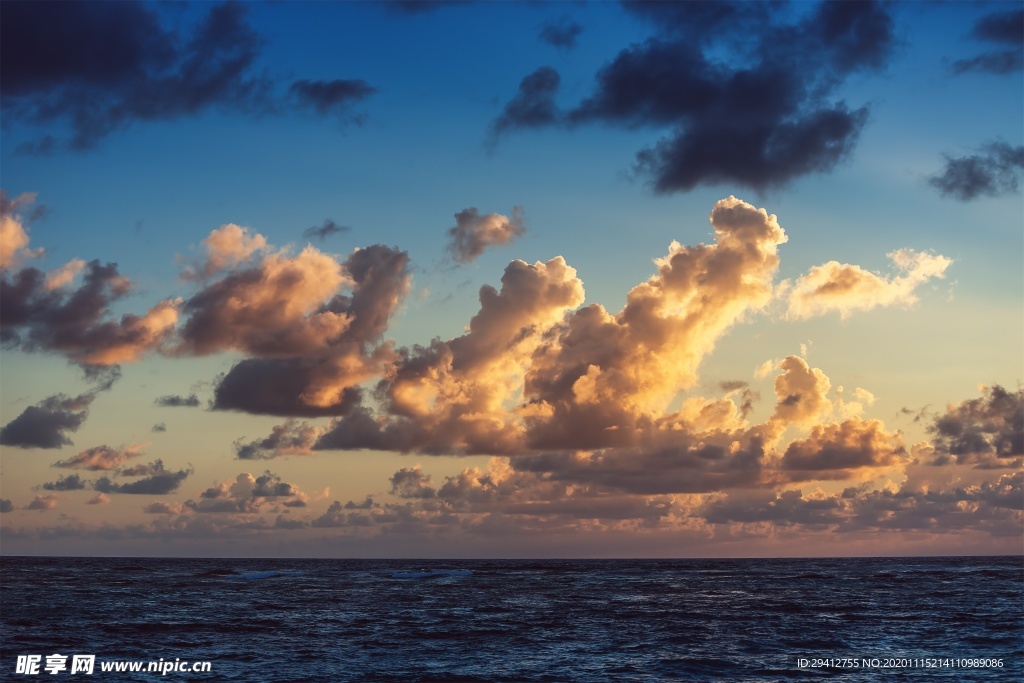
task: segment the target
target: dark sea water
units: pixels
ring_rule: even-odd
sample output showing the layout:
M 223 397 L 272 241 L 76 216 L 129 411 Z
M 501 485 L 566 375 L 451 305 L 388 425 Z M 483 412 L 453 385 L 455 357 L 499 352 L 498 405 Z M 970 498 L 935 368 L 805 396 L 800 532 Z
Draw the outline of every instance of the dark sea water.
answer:
M 0 680 L 411 681 L 736 681 L 873 680 L 1024 681 L 1024 560 L 1019 557 L 896 559 L 476 561 L 5 558 L 0 561 Z M 96 654 L 95 674 L 15 674 L 18 655 Z M 100 663 L 120 660 L 157 661 L 210 661 L 211 673 L 101 673 Z

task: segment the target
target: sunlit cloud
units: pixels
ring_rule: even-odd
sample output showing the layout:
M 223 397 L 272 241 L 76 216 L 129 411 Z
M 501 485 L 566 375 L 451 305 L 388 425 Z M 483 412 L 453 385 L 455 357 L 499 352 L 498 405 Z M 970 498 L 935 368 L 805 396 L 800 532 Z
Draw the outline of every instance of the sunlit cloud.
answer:
M 853 265 L 832 261 L 813 268 L 805 275 L 798 278 L 788 291 L 788 316 L 797 320 L 836 311 L 845 319 L 854 312 L 895 305 L 909 306 L 917 302 L 916 289 L 933 278 L 943 278 L 952 260 L 940 255 L 919 252 L 909 249 L 900 249 L 887 255 L 895 266 L 898 274 L 883 276 Z

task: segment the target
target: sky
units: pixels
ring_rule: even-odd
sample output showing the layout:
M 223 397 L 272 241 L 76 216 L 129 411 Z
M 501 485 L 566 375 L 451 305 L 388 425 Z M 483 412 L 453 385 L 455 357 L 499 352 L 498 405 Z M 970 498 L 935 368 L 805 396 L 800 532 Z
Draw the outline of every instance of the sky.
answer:
M 1018 554 L 1024 552 L 1024 80 L 1024 6 L 1019 2 L 870 3 L 414 2 L 364 3 L 3 3 L 0 7 L 0 343 L 0 552 L 6 555 L 392 557 L 769 557 Z

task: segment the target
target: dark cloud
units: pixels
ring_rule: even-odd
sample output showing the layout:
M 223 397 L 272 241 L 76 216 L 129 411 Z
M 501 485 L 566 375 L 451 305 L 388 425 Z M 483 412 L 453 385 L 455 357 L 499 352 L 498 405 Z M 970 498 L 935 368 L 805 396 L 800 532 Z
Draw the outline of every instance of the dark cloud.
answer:
M 375 89 L 361 80 L 295 80 L 285 96 L 276 93 L 277 83 L 258 66 L 265 40 L 247 23 L 247 6 L 233 2 L 212 6 L 200 21 L 184 29 L 163 24 L 158 7 L 137 3 L 96 1 L 92 2 L 17 3 L 5 8 L 0 35 L 0 79 L 5 83 L 1 101 L 5 119 L 43 125 L 66 124 L 70 129 L 71 139 L 59 142 L 52 134 L 18 146 L 20 152 L 49 153 L 61 146 L 80 151 L 94 147 L 109 135 L 140 122 L 169 121 L 221 108 L 249 114 L 272 113 L 290 107 L 309 108 L 321 115 L 343 111 L 351 102 L 365 98 Z
M 455 214 L 456 224 L 446 232 L 450 242 L 446 250 L 457 263 L 464 264 L 474 260 L 490 247 L 510 244 L 526 232 L 522 207 L 514 207 L 511 218 L 497 213 L 481 215 L 475 207 L 469 207 Z
M 177 320 L 177 303 L 170 300 L 159 302 L 144 315 L 124 314 L 119 321 L 106 319 L 113 304 L 127 296 L 133 290 L 130 281 L 119 273 L 117 264 L 95 260 L 83 265 L 81 285 L 73 291 L 64 286 L 55 286 L 48 276 L 36 268 L 25 268 L 8 277 L 6 273 L 0 279 L 0 297 L 5 302 L 0 315 L 0 338 L 5 346 L 30 351 L 60 352 L 89 371 L 104 372 L 92 366 L 104 367 L 138 359 L 144 353 L 159 346 L 169 334 Z
M 53 482 L 48 482 L 41 485 L 41 489 L 52 491 L 61 491 L 80 490 L 86 488 L 86 482 L 77 474 L 59 477 L 57 481 Z
M 187 477 L 193 473 L 192 468 L 175 471 L 166 470 L 161 459 L 152 463 L 146 471 L 151 475 L 135 481 L 124 483 L 115 483 L 108 477 L 102 477 L 93 483 L 93 489 L 103 493 L 116 493 L 146 495 L 165 495 L 176 491 Z
M 667 439 L 674 444 L 647 448 L 612 448 L 596 451 L 591 454 L 572 452 L 512 457 L 511 464 L 516 471 L 536 473 L 548 480 L 589 487 L 595 491 L 610 491 L 637 494 L 702 493 L 756 485 L 760 479 L 765 457 L 762 441 L 755 436 L 742 445 L 727 435 L 699 440 L 690 435 L 681 434 Z
M 998 385 L 994 385 L 981 397 L 948 406 L 945 413 L 936 417 L 928 429 L 933 436 L 932 443 L 937 454 L 932 464 L 940 465 L 952 462 L 959 464 L 969 464 L 979 468 L 1018 467 L 1024 462 L 1024 388 L 1012 393 Z
M 786 449 L 780 464 L 783 471 L 789 473 L 795 481 L 846 479 L 853 477 L 858 470 L 891 466 L 902 463 L 908 455 L 898 435 L 886 433 L 880 421 L 851 418 L 841 423 L 815 426 L 808 438 L 791 442 Z
M 5 513 L 12 512 L 14 508 L 12 501 L 8 499 L 0 499 L 0 513 Z
M 836 532 L 854 532 L 866 530 L 910 531 L 939 533 L 962 532 L 966 531 L 974 534 L 986 532 L 994 536 L 1020 537 L 1024 532 L 1020 512 L 1024 507 L 1024 472 L 1017 472 L 1001 476 L 998 480 L 967 487 L 917 489 L 905 483 L 898 491 L 878 490 L 866 493 L 844 492 L 844 498 L 849 493 L 851 512 L 848 520 L 836 528 Z
M 291 497 L 301 495 L 298 488 L 288 483 L 282 481 L 280 476 L 267 470 L 264 474 L 256 478 L 252 494 L 255 497 L 263 497 L 267 498 L 276 497 Z
M 997 196 L 1014 193 L 1019 190 L 1024 169 L 1024 146 L 1012 146 L 1002 140 L 985 144 L 976 154 L 960 157 L 945 156 L 945 167 L 942 172 L 929 178 L 928 182 L 940 191 L 941 195 L 964 201 L 969 201 L 982 196 Z
M 175 395 L 165 395 L 160 397 L 155 400 L 155 404 L 161 407 L 198 407 L 200 402 L 196 394 L 191 394 L 187 396 Z
M 971 72 L 980 72 L 998 75 L 1006 75 L 1024 70 L 1024 10 L 1019 10 L 999 11 L 986 15 L 978 20 L 971 31 L 971 35 L 978 40 L 995 44 L 1004 47 L 953 62 L 952 69 L 956 75 Z
M 563 123 L 572 126 L 595 122 L 632 129 L 639 127 L 672 128 L 673 132 L 637 154 L 636 169 L 651 179 L 656 192 L 688 191 L 701 184 L 733 183 L 763 191 L 811 173 L 830 171 L 852 151 L 869 116 L 867 107 L 852 108 L 832 97 L 839 84 L 852 73 L 883 68 L 895 44 L 892 18 L 883 4 L 868 2 L 822 2 L 795 23 L 786 24 L 763 3 L 639 3 L 626 5 L 634 13 L 657 22 L 659 35 L 625 49 L 598 73 L 595 92 L 574 108 L 561 113 L 553 102 L 559 75 L 547 66 L 528 76 L 491 128 L 492 137 L 514 129 Z M 713 57 L 725 49 L 733 59 L 727 63 Z
M 60 3 L 59 12 L 51 4 L 21 3 L 5 8 L 2 36 L 3 109 L 12 118 L 43 124 L 66 121 L 72 129 L 71 149 L 90 149 L 107 136 L 138 121 L 170 120 L 199 113 L 216 106 L 250 111 L 270 109 L 270 83 L 253 69 L 264 42 L 245 21 L 246 6 L 233 2 L 213 7 L 188 35 L 164 28 L 157 13 L 142 3 L 102 2 Z
M 430 474 L 424 474 L 418 465 L 411 468 L 404 467 L 397 471 L 389 480 L 391 484 L 391 493 L 403 498 L 434 498 L 436 494 L 436 489 L 429 485 L 431 481 Z
M 501 115 L 494 121 L 491 127 L 492 142 L 505 132 L 518 129 L 542 127 L 556 123 L 560 117 L 559 111 L 554 99 L 560 84 L 560 76 L 556 70 L 545 65 L 523 78 L 519 86 L 519 93 L 506 104 Z
M 384 0 L 384 3 L 390 12 L 409 15 L 423 14 L 431 12 L 445 7 L 466 4 L 474 1 L 472 0 Z
M 804 498 L 799 490 L 788 490 L 778 494 L 768 491 L 731 492 L 727 496 L 709 503 L 699 510 L 698 514 L 711 524 L 770 522 L 778 526 L 800 525 L 812 528 L 826 528 L 845 521 L 845 509 L 841 500 L 834 497 L 820 498 Z
M 246 359 L 234 365 L 228 373 L 218 378 L 212 406 L 213 410 L 232 410 L 255 414 L 296 417 L 316 417 L 346 415 L 359 401 L 361 390 L 354 386 L 346 387 L 333 399 L 312 404 L 306 400 L 307 389 L 318 382 L 333 379 L 345 383 L 345 377 L 332 362 L 315 359 L 290 358 L 286 359 Z
M 152 432 L 159 433 L 166 432 L 167 428 L 165 423 L 158 423 L 153 425 L 151 429 Z
M 569 50 L 575 47 L 577 40 L 583 29 L 583 27 L 566 14 L 556 19 L 548 20 L 542 26 L 539 35 L 541 40 L 557 48 Z
M 327 218 L 320 227 L 313 226 L 304 230 L 302 234 L 304 238 L 311 239 L 315 238 L 322 241 L 331 236 L 351 231 L 351 227 L 335 223 L 332 219 Z
M 359 79 L 337 79 L 328 81 L 303 79 L 293 82 L 288 91 L 301 106 L 313 109 L 318 115 L 336 114 L 344 117 L 349 111 L 352 104 L 365 99 L 376 92 L 376 88 L 369 85 L 366 81 Z
M 66 433 L 77 431 L 88 416 L 88 409 L 96 395 L 92 393 L 86 393 L 72 398 L 62 394 L 50 396 L 38 404 L 28 407 L 16 418 L 0 429 L 0 444 L 25 448 L 59 448 L 73 443 Z
M 349 510 L 368 510 L 373 508 L 375 504 L 371 496 L 367 496 L 362 502 L 356 503 L 350 500 L 344 505 L 344 509 Z
M 305 423 L 301 423 L 291 420 L 283 424 L 273 427 L 271 434 L 265 438 L 252 441 L 247 443 L 240 439 L 233 444 L 237 458 L 245 460 L 266 459 L 292 454 L 309 454 L 321 430 Z

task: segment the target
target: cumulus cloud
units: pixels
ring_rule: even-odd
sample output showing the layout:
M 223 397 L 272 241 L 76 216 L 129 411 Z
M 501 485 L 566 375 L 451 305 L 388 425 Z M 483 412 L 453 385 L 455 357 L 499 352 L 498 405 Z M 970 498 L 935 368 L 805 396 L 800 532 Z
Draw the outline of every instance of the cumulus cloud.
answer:
M 91 505 L 105 505 L 111 503 L 111 498 L 107 494 L 103 493 L 98 493 L 86 502 L 86 504 Z
M 322 241 L 333 235 L 345 233 L 351 231 L 351 227 L 335 223 L 332 219 L 327 218 L 320 227 L 314 226 L 310 227 L 303 231 L 303 237 L 309 239 L 318 239 Z
M 182 274 L 183 279 L 190 280 L 207 278 L 221 271 L 247 262 L 256 254 L 268 249 L 266 238 L 261 234 L 250 234 L 249 228 L 231 224 L 226 224 L 212 231 L 202 242 L 206 253 L 205 260 L 196 265 L 186 266 Z
M 12 501 L 8 499 L 0 499 L 0 513 L 4 513 L 13 512 L 14 508 Z
M 88 415 L 90 405 L 95 397 L 95 393 L 86 393 L 73 398 L 61 393 L 48 397 L 38 404 L 28 407 L 17 417 L 0 429 L 0 444 L 25 448 L 58 448 L 72 444 L 67 432 L 75 432 L 81 427 Z
M 1024 172 L 1024 146 L 1014 146 L 1002 141 L 994 141 L 983 145 L 977 153 L 959 157 L 945 156 L 945 166 L 942 172 L 928 178 L 928 182 L 944 196 L 963 201 L 969 201 L 985 196 L 994 197 L 1018 192 Z
M 557 71 L 545 66 L 523 79 L 518 92 L 491 126 L 492 137 L 518 128 L 599 123 L 625 128 L 652 127 L 671 130 L 667 136 L 637 154 L 636 170 L 649 177 L 656 192 L 688 191 L 699 185 L 729 183 L 761 190 L 784 185 L 804 175 L 829 171 L 852 152 L 869 115 L 868 107 L 852 108 L 834 96 L 840 84 L 852 74 L 884 68 L 896 43 L 894 23 L 885 4 L 821 2 L 790 24 L 780 15 L 747 3 L 720 2 L 711 7 L 689 3 L 676 9 L 672 3 L 628 3 L 624 7 L 655 25 L 656 35 L 626 48 L 598 72 L 593 94 L 565 112 L 554 103 L 560 80 Z
M 583 299 L 582 282 L 560 256 L 545 263 L 512 262 L 505 270 L 500 291 L 486 285 L 480 289 L 480 310 L 471 320 L 467 334 L 445 342 L 436 339 L 430 346 L 407 349 L 377 389 L 390 416 L 378 421 L 364 406 L 335 422 L 316 444 L 317 449 L 373 448 L 438 452 L 504 452 L 515 447 L 520 431 L 505 404 L 521 383 L 522 370 L 540 335 Z
M 183 508 L 181 504 L 161 501 L 156 501 L 147 505 L 143 509 L 143 513 L 152 514 L 177 515 L 182 513 Z
M 1011 393 L 997 384 L 984 391 L 982 397 L 948 405 L 944 413 L 934 418 L 928 429 L 932 436 L 936 455 L 933 464 L 969 464 L 978 468 L 1020 467 L 1024 460 L 1024 388 Z
M 647 430 L 665 430 L 690 416 L 666 417 L 662 414 L 678 393 L 695 383 L 698 366 L 724 332 L 749 313 L 763 309 L 772 299 L 772 279 L 778 265 L 777 247 L 787 239 L 775 216 L 731 197 L 716 204 L 710 219 L 716 233 L 716 244 L 688 247 L 673 243 L 667 256 L 656 261 L 657 273 L 628 293 L 626 307 L 615 316 L 597 304 L 573 311 L 584 300 L 582 283 L 562 258 L 531 265 L 514 260 L 504 272 L 501 291 L 486 286 L 480 292 L 481 307 L 464 336 L 407 351 L 374 392 L 383 400 L 378 412 L 362 405 L 335 423 L 317 442 L 315 449 L 375 448 L 430 453 L 516 454 L 536 450 L 586 449 L 640 445 Z M 686 410 L 711 415 L 724 410 L 734 422 L 742 420 L 736 405 L 728 400 L 717 408 L 691 405 Z
M 856 311 L 866 311 L 877 307 L 896 305 L 909 306 L 917 302 L 916 289 L 933 278 L 943 278 L 952 260 L 941 255 L 919 252 L 909 249 L 901 249 L 888 254 L 898 273 L 890 276 L 873 273 L 858 266 L 831 261 L 812 268 L 806 275 L 799 277 L 788 291 L 788 318 L 807 318 L 837 310 L 844 319 Z
M 261 511 L 266 505 L 275 506 L 279 505 L 290 508 L 306 507 L 307 496 L 297 487 L 282 480 L 280 476 L 268 470 L 256 478 L 251 473 L 240 473 L 232 484 L 221 483 L 202 491 L 198 500 L 189 499 L 183 504 L 186 508 L 199 513 L 252 513 Z
M 82 285 L 73 290 L 48 286 L 46 274 L 35 268 L 26 268 L 0 279 L 0 293 L 5 303 L 0 317 L 0 336 L 5 346 L 31 351 L 47 351 L 60 353 L 81 366 L 109 366 L 138 360 L 146 352 L 160 347 L 171 332 L 178 320 L 178 301 L 170 299 L 159 302 L 142 315 L 125 314 L 118 320 L 107 319 L 112 305 L 132 292 L 131 282 L 119 273 L 117 264 L 95 260 L 83 265 Z
M 979 41 L 994 44 L 996 48 L 968 58 L 957 60 L 952 63 L 952 72 L 958 75 L 973 72 L 980 72 L 998 75 L 1007 75 L 1024 70 L 1024 10 L 1014 9 L 989 13 L 977 20 L 971 31 L 971 36 Z
M 474 260 L 490 247 L 510 244 L 523 235 L 526 230 L 523 220 L 523 212 L 521 207 L 514 207 L 511 218 L 497 213 L 481 215 L 474 206 L 455 213 L 456 225 L 447 231 L 449 242 L 447 249 L 450 255 L 457 263 L 464 264 Z
M 39 257 L 43 253 L 41 249 L 33 250 L 27 249 L 30 239 L 24 225 L 23 210 L 34 203 L 36 197 L 35 193 L 23 193 L 13 199 L 8 199 L 5 191 L 0 190 L 0 269 L 7 269 L 15 267 L 25 260 Z
M 25 509 L 30 510 L 37 510 L 41 511 L 46 510 L 50 510 L 56 508 L 58 503 L 59 497 L 55 494 L 48 494 L 35 496 L 31 502 L 27 505 Z
M 109 471 L 117 468 L 128 459 L 138 457 L 142 452 L 142 446 L 136 445 L 116 449 L 105 445 L 101 445 L 81 451 L 73 457 L 53 463 L 54 467 L 81 469 L 93 471 Z
M 186 301 L 182 310 L 187 316 L 171 352 L 181 355 L 205 355 L 230 349 L 250 355 L 217 380 L 212 408 L 289 416 L 339 415 L 347 411 L 357 398 L 359 384 L 379 373 L 381 364 L 393 354 L 388 344 L 381 341 L 389 321 L 410 288 L 409 259 L 407 253 L 380 244 L 354 251 L 343 264 L 309 245 L 295 257 L 285 250 L 268 252 L 257 264 L 229 271 L 224 277 L 208 285 Z
M 786 449 L 780 464 L 783 471 L 796 481 L 850 479 L 867 470 L 889 467 L 903 463 L 908 455 L 899 436 L 885 431 L 881 421 L 852 418 L 837 424 L 815 426 L 808 438 L 791 442 Z
M 131 474 L 132 470 L 120 473 L 127 476 L 137 476 L 143 473 L 150 475 L 131 482 L 116 483 L 106 476 L 102 477 L 93 483 L 93 488 L 99 492 L 108 494 L 115 493 L 145 495 L 166 495 L 177 490 L 187 477 L 194 472 L 191 468 L 176 471 L 166 470 L 161 459 L 157 459 L 149 466 L 142 470 L 135 470 L 135 475 Z
M 175 395 L 166 395 L 159 397 L 155 400 L 155 404 L 161 407 L 198 407 L 200 404 L 197 394 L 191 394 L 187 396 Z
M 391 493 L 403 498 L 432 498 L 436 496 L 436 491 L 431 485 L 431 476 L 422 472 L 418 465 L 411 468 L 404 467 L 397 471 L 389 480 L 391 484 Z

